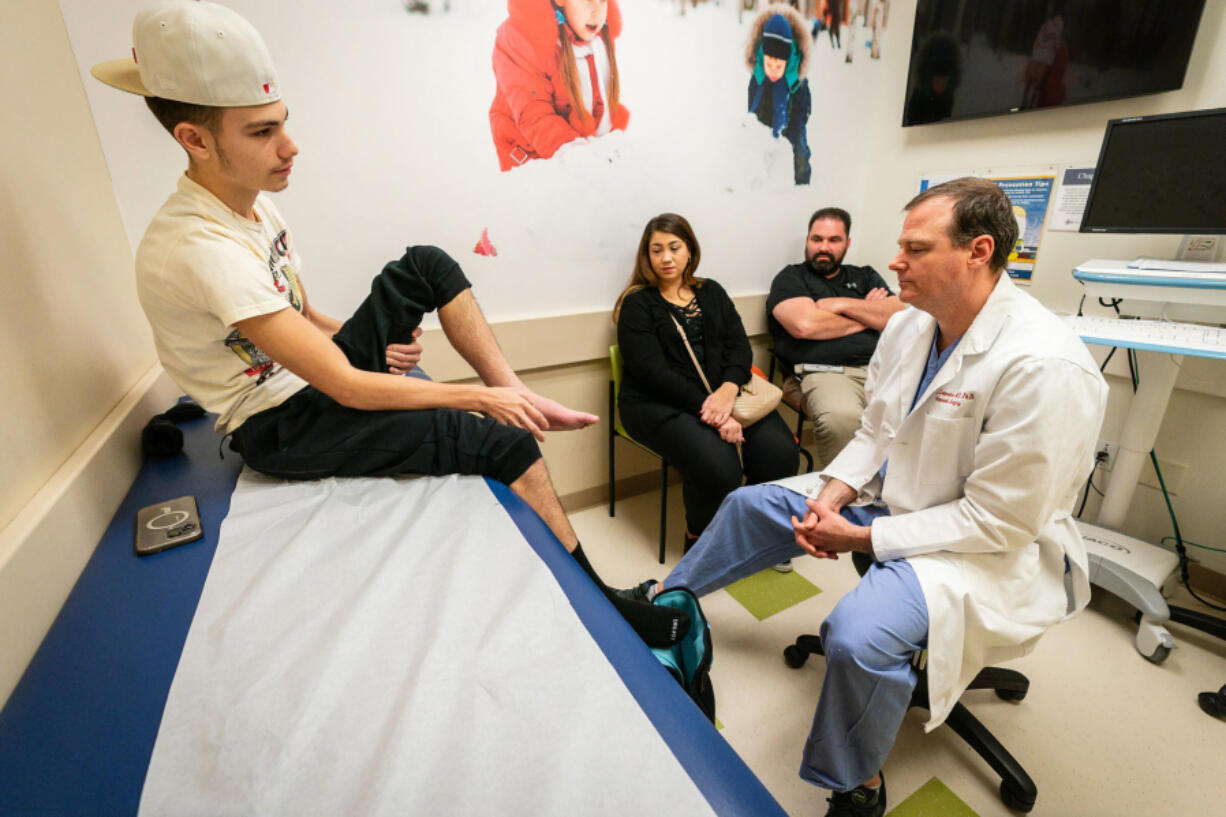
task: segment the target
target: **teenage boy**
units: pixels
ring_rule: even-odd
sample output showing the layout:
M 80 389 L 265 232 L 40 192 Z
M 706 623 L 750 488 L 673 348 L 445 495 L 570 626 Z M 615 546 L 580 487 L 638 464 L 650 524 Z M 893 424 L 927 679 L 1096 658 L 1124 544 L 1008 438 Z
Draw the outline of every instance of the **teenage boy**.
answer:
M 133 58 L 101 63 L 91 73 L 106 84 L 144 96 L 149 108 L 187 154 L 188 167 L 175 192 L 155 215 L 136 253 L 137 288 L 163 367 L 187 393 L 219 417 L 217 426 L 253 469 L 287 479 L 403 474 L 473 474 L 500 479 L 533 508 L 647 643 L 672 644 L 688 630 L 688 617 L 618 596 L 603 584 L 587 560 L 557 498 L 538 447 L 544 429 L 578 429 L 598 421 L 596 416 L 567 408 L 526 388 L 506 361 L 457 263 L 436 247 L 414 246 L 375 277 L 370 295 L 344 324 L 311 306 L 300 277 L 302 263 L 289 228 L 267 195 L 287 188 L 298 149 L 285 127 L 288 115 L 267 48 L 256 30 L 235 12 L 213 3 L 179 1 L 141 10 L 133 25 Z M 486 385 L 456 385 L 403 376 L 420 360 L 419 325 L 424 313 L 437 309 L 446 337 Z

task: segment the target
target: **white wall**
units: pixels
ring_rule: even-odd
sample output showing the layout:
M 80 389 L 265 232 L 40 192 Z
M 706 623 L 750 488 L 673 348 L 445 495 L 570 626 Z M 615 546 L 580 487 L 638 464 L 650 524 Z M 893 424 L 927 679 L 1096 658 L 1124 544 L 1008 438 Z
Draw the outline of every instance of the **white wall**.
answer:
M 1226 3 L 1207 2 L 1183 89 L 1157 95 L 976 120 L 906 128 L 900 127 L 910 39 L 915 12 L 915 0 L 893 0 L 882 60 L 885 73 L 871 121 L 864 127 L 873 135 L 864 210 L 854 236 L 856 255 L 884 272 L 894 252 L 903 206 L 915 192 L 920 174 L 982 167 L 1003 170 L 1053 164 L 1095 164 L 1108 118 L 1226 106 Z M 1226 363 L 1187 360 L 1155 447 L 1162 459 L 1188 466 L 1174 502 L 1184 538 L 1222 548 L 1226 543 L 1221 509 L 1226 496 L 1219 476 L 1226 453 Z M 1071 274 L 1073 266 L 1090 258 L 1174 257 L 1179 237 L 1136 235 L 1087 235 L 1065 232 L 1045 232 L 1029 291 L 1053 310 L 1075 312 L 1082 290 Z M 1127 532 L 1155 543 L 1172 532 L 1160 492 L 1143 486 L 1138 490 L 1126 523 Z M 1104 438 L 1116 441 L 1131 394 L 1125 379 L 1111 377 L 1112 394 Z M 1192 549 L 1192 555 L 1226 573 L 1226 556 Z M 1087 314 L 1107 314 L 1091 298 L 1086 307 Z M 1188 158 L 1192 161 L 1223 161 L 1219 155 Z M 1092 519 L 1096 503 L 1091 502 L 1087 516 Z M 1109 372 L 1124 372 L 1113 362 Z
M 867 143 L 831 127 L 828 112 L 835 108 L 854 121 L 868 114 L 883 72 L 880 63 L 863 58 L 850 65 L 821 38 L 809 71 L 815 103 L 809 126 L 815 171 L 810 187 L 793 185 L 791 148 L 746 112 L 749 71 L 744 62 L 744 45 L 754 14 L 739 21 L 735 3 L 705 4 L 682 17 L 674 0 L 620 0 L 626 26 L 617 46 L 623 102 L 630 110 L 630 126 L 552 160 L 531 162 L 508 173 L 499 172 L 487 117 L 496 88 L 490 60 L 496 30 L 507 14 L 504 0 L 453 0 L 448 13 L 407 14 L 400 0 L 356 0 L 350 3 L 286 0 L 225 0 L 262 32 L 276 65 L 292 132 L 301 148 L 289 190 L 274 199 L 293 227 L 312 303 L 330 314 L 348 315 L 366 293 L 370 278 L 408 243 L 436 243 L 459 260 L 475 284 L 487 316 L 498 321 L 609 309 L 627 279 L 644 222 L 661 211 L 679 212 L 691 220 L 704 250 L 704 272 L 737 294 L 762 291 L 775 271 L 799 257 L 807 214 L 832 200 L 856 213 L 864 185 Z M 135 97 L 112 90 L 87 76 L 90 65 L 129 53 L 131 16 L 149 0 L 60 0 L 114 182 L 126 230 L 134 247 L 183 166 L 182 154 Z M 498 257 L 475 256 L 473 248 L 487 227 Z

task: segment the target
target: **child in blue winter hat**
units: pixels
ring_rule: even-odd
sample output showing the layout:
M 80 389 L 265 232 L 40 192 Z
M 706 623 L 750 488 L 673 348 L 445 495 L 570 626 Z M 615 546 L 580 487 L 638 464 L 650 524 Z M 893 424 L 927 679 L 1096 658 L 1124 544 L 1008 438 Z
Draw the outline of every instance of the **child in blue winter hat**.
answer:
M 767 7 L 755 20 L 746 49 L 746 62 L 752 73 L 748 89 L 748 110 L 769 127 L 776 138 L 782 135 L 793 146 L 794 162 L 794 180 L 797 185 L 809 184 L 811 174 L 810 151 L 807 141 L 806 129 L 811 109 L 811 96 L 806 76 L 811 45 L 805 24 L 799 13 L 789 6 L 778 4 Z

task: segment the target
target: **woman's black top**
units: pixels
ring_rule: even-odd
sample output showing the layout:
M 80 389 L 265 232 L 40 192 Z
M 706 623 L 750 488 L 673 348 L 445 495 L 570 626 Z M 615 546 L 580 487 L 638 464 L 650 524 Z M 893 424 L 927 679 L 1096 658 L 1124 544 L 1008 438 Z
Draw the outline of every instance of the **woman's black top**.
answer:
M 644 288 L 631 293 L 623 302 L 617 326 L 618 343 L 624 360 L 624 375 L 618 403 L 623 406 L 634 405 L 641 415 L 645 410 L 659 416 L 651 419 L 661 421 L 680 411 L 696 415 L 708 395 L 671 318 L 675 309 L 655 288 Z M 696 289 L 696 299 L 701 321 L 701 344 L 694 350 L 713 389 L 726 381 L 742 386 L 749 381 L 752 352 L 741 319 L 728 295 L 718 283 L 707 278 Z

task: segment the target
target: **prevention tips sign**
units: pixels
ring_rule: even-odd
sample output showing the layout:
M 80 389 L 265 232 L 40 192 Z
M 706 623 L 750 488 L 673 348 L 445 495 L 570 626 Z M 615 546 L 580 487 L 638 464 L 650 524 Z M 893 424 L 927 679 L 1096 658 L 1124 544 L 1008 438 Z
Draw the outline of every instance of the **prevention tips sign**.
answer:
M 1003 188 L 1012 203 L 1014 215 L 1018 222 L 1019 232 L 1018 238 L 1009 256 L 1007 272 L 1015 281 L 1029 282 L 1032 277 L 1054 184 L 1054 176 L 1030 176 L 1026 177 L 988 177 Z
M 919 193 L 940 183 L 964 176 L 978 176 L 997 183 L 1009 197 L 1018 227 L 1018 238 L 1010 252 L 1007 267 L 1008 274 L 1018 283 L 1027 284 L 1031 281 L 1056 179 L 1054 171 L 1015 173 L 996 173 L 991 170 L 932 173 L 921 176 L 918 188 Z

